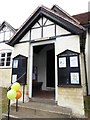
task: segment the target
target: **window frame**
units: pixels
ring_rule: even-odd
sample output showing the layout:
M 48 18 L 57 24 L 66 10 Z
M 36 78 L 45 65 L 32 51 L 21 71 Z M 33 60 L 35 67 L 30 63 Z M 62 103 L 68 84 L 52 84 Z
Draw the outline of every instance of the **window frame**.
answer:
M 11 68 L 12 67 L 12 51 L 10 50 L 2 50 L 4 51 L 0 51 L 0 62 L 3 58 L 4 60 L 4 65 L 0 65 L 0 68 Z M 1 57 L 2 54 L 5 54 L 5 56 Z M 11 55 L 9 57 L 8 54 L 9 52 Z M 10 63 L 9 64 L 9 65 L 6 64 Z M 9 59 L 11 60 L 8 60 Z

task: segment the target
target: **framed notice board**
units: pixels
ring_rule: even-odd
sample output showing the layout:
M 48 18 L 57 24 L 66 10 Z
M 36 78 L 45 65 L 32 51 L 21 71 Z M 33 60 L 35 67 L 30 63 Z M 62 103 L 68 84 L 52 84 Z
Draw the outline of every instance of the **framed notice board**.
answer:
M 18 82 L 23 85 L 27 84 L 26 83 L 27 77 L 27 57 L 20 55 L 16 56 L 14 59 L 13 57 L 12 71 L 12 76 L 11 83 L 13 83 L 17 81 Z
M 58 67 L 58 85 L 63 85 L 68 86 L 71 85 L 69 86 L 74 85 L 81 85 L 80 70 L 79 54 L 79 53 L 69 50 L 65 50 L 65 51 L 57 55 Z

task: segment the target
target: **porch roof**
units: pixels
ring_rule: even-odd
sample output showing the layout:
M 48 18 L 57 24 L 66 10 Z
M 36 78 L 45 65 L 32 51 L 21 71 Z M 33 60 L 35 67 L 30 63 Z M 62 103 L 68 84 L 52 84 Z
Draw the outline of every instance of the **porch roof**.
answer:
M 51 9 L 48 8 L 44 6 L 41 6 L 39 7 L 35 10 L 33 14 L 31 14 L 31 15 L 21 26 L 19 30 L 18 28 L 18 30 L 10 40 L 7 44 L 11 45 L 12 46 L 13 46 L 19 42 L 19 41 L 31 28 L 39 19 L 39 18 L 43 16 L 49 19 L 56 24 L 57 24 L 65 29 L 69 31 L 73 34 L 78 35 L 85 37 L 85 32 L 86 32 L 85 28 L 81 26 L 77 20 L 73 20 L 75 19 L 73 18 L 69 15 L 67 15 L 64 11 L 59 8 L 60 7 L 55 6 Z M 57 8 L 59 11 L 56 12 L 55 9 Z M 62 14 L 58 12 L 62 11 Z

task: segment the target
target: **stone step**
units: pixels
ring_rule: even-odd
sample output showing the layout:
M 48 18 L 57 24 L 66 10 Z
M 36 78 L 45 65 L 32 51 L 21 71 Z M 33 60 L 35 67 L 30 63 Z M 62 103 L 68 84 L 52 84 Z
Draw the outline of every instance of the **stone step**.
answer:
M 24 118 L 71 118 L 72 116 L 72 112 L 70 108 L 61 107 L 56 105 L 51 105 L 42 103 L 32 102 L 28 102 L 26 103 L 19 103 L 18 105 L 19 109 L 18 112 L 15 112 L 15 105 L 16 104 L 12 105 L 11 109 L 11 113 L 13 116 L 17 116 L 17 118 L 19 114 L 19 117 Z M 21 113 L 21 117 L 20 115 Z
M 33 102 L 48 104 L 51 105 L 56 105 L 56 103 L 54 99 L 49 99 L 43 98 L 45 99 L 42 98 L 34 97 L 31 99 L 29 100 Z

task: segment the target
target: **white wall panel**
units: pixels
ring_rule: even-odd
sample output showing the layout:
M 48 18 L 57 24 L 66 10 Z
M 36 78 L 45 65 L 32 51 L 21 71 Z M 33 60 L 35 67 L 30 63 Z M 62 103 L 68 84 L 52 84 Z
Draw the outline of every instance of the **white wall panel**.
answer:
M 30 31 L 26 33 L 24 37 L 20 40 L 20 42 L 25 41 L 31 40 L 30 39 Z
M 10 32 L 6 32 L 5 35 L 5 40 L 9 40 L 11 36 L 11 32 L 9 31 Z
M 61 27 L 57 25 L 56 26 L 56 35 L 59 35 L 70 34 L 70 32 Z
M 56 53 L 57 55 L 62 52 L 66 50 L 67 49 L 80 53 L 80 43 L 79 36 L 75 35 L 71 36 L 68 36 L 60 37 L 56 39 Z
M 49 20 L 48 20 L 47 21 L 45 25 L 55 24 L 51 21 Z
M 48 26 L 43 28 L 43 37 L 48 37 L 55 36 L 55 25 L 51 25 L 53 26 Z
M 40 26 L 37 22 L 32 28 L 40 27 Z
M 41 28 L 36 28 L 38 29 L 32 29 L 31 32 L 31 39 L 33 40 L 39 38 L 41 38 Z
M 20 54 L 21 55 L 28 57 L 29 47 L 29 43 L 22 43 L 20 44 L 16 44 L 14 47 L 13 53 L 13 57 L 14 57 Z
M 4 43 L 0 43 L 0 51 L 1 51 L 6 49 L 7 50 L 13 50 L 13 47 L 10 46 Z

